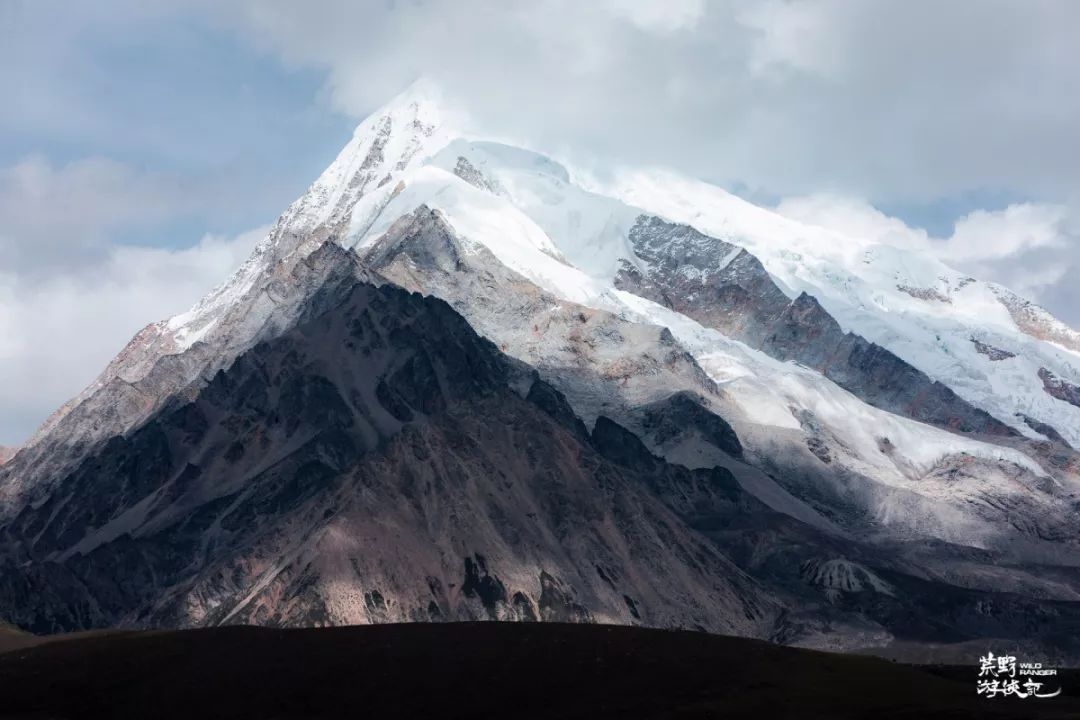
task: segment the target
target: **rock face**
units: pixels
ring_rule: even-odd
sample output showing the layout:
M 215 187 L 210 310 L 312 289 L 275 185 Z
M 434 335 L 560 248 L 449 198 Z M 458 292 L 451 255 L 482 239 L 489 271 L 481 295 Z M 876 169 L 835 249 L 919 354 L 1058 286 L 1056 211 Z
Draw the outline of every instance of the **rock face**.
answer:
M 718 524 L 748 508 L 766 511 L 725 471 L 688 470 L 653 457 L 632 434 L 604 417 L 590 435 L 559 392 L 534 378 L 534 372 L 504 357 L 443 302 L 353 278 L 325 284 L 302 311 L 307 320 L 278 338 L 259 345 L 216 374 L 192 401 L 167 408 L 130 436 L 113 438 L 94 456 L 58 482 L 45 505 L 27 506 L 2 529 L 10 547 L 0 586 L 0 613 L 29 629 L 43 632 L 120 624 L 159 626 L 243 622 L 278 625 L 492 618 L 684 625 L 766 637 L 778 611 L 777 602 L 703 537 L 688 528 L 665 495 L 698 491 Z M 319 251 L 348 267 L 347 253 L 331 243 Z M 524 398 L 513 387 L 528 385 Z M 40 583 L 50 592 L 35 597 Z
M 747 251 L 701 233 L 688 226 L 674 224 L 652 216 L 641 216 L 628 235 L 643 268 L 626 261 L 615 280 L 617 287 L 661 304 L 781 360 L 794 361 L 814 369 L 873 406 L 917 420 L 963 432 L 1007 436 L 1019 435 L 1015 430 L 960 398 L 956 393 L 887 350 L 843 329 L 812 296 L 802 293 L 792 301 L 780 290 L 760 262 Z
M 901 284 L 897 286 L 897 290 L 917 299 L 952 304 L 952 298 L 935 288 L 912 287 L 907 285 Z
M 1024 418 L 1025 423 L 1034 430 L 1050 440 L 1066 447 L 1071 447 L 1065 439 L 1056 429 L 1049 425 L 1038 421 L 1025 415 Z
M 681 390 L 717 396 L 716 385 L 665 327 L 633 322 L 612 313 L 571 302 L 539 287 L 506 267 L 484 248 L 465 248 L 458 234 L 438 211 L 422 206 L 396 222 L 385 235 L 362 251 L 361 264 L 382 278 L 406 288 L 445 299 L 483 335 L 497 343 L 502 351 L 541 371 L 547 381 L 571 398 L 576 413 L 590 425 L 601 413 L 628 422 L 631 410 Z
M 1068 382 L 1058 377 L 1051 371 L 1045 368 L 1040 368 L 1038 374 L 1043 383 L 1044 389 L 1051 396 L 1075 406 L 1080 407 L 1080 386 Z
M 1005 360 L 1011 359 L 1016 357 L 1016 353 L 992 346 L 982 342 L 972 337 L 971 341 L 977 352 L 988 357 L 993 362 L 999 362 Z
M 743 455 L 743 448 L 733 428 L 720 416 L 708 410 L 702 399 L 686 391 L 682 391 L 644 407 L 642 426 L 656 444 L 662 445 L 691 433 L 698 435 L 702 440 L 732 457 L 741 459 Z
M 1023 298 L 1003 287 L 993 286 L 994 293 L 1021 331 L 1035 338 L 1052 342 L 1074 351 L 1080 352 L 1080 333 L 1058 320 L 1042 307 Z

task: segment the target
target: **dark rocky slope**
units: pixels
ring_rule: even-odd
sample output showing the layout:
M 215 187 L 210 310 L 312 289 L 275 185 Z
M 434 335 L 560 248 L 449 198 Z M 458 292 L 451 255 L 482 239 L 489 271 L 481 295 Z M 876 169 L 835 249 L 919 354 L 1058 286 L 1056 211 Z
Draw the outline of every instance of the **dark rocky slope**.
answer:
M 56 484 L 46 503 L 27 506 L 2 529 L 8 555 L 0 579 L 0 612 L 24 627 L 46 632 L 113 625 L 202 625 L 241 621 L 278 625 L 488 618 L 634 622 L 691 626 L 763 637 L 771 631 L 778 603 L 705 538 L 686 526 L 655 489 L 687 487 L 718 503 L 712 512 L 730 517 L 748 507 L 764 511 L 724 470 L 688 470 L 639 455 L 612 444 L 610 420 L 590 437 L 558 392 L 537 380 L 531 370 L 505 358 L 441 301 L 351 278 L 326 285 L 312 299 L 307 322 L 241 356 L 187 403 L 175 403 L 127 437 L 117 437 Z M 346 265 L 355 258 L 330 243 L 321 249 Z

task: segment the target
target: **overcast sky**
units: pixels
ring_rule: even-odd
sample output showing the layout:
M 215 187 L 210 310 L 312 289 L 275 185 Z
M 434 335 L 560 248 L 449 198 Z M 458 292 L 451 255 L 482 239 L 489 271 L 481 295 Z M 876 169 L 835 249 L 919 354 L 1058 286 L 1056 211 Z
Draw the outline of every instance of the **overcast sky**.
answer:
M 358 120 L 422 74 L 466 106 L 481 129 L 595 168 L 614 163 L 671 165 L 795 217 L 897 244 L 931 248 L 959 269 L 1009 285 L 1080 326 L 1080 41 L 1080 2 L 1025 0 L 830 0 L 731 2 L 610 0 L 450 1 L 100 0 L 94 3 L 0 0 L 0 444 L 20 443 L 56 407 L 90 381 L 139 327 L 184 309 L 238 265 L 276 217 L 334 157 Z

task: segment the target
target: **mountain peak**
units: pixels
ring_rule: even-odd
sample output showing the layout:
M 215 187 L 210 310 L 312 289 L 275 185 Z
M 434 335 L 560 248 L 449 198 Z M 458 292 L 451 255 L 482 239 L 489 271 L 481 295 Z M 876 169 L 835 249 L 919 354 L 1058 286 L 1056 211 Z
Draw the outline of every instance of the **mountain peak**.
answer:
M 387 102 L 370 113 L 354 130 L 354 137 L 364 135 L 388 117 L 399 122 L 399 126 L 406 127 L 414 123 L 426 127 L 442 125 L 445 119 L 447 102 L 445 94 L 439 84 L 425 76 L 420 76 L 399 93 Z
M 281 229 L 302 235 L 324 227 L 331 229 L 348 220 L 358 199 L 372 191 L 390 185 L 402 173 L 422 164 L 460 134 L 458 129 L 465 114 L 451 108 L 445 101 L 441 88 L 428 78 L 421 77 L 387 103 L 374 111 L 357 126 L 351 139 L 338 156 L 309 189 L 284 215 Z

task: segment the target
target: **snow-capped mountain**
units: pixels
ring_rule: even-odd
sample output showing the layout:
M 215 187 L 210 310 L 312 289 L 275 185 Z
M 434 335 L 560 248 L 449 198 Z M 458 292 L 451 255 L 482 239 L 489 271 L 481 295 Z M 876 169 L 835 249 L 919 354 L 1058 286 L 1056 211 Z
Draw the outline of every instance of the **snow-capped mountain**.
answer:
M 247 621 L 284 624 L 473 618 L 600 620 L 700 627 L 816 646 L 883 649 L 895 642 L 954 643 L 994 636 L 1035 643 L 1071 657 L 1077 648 L 1053 635 L 1079 609 L 1080 335 L 1006 289 L 963 276 L 929 256 L 797 223 L 706 184 L 666 172 L 618 170 L 602 185 L 539 153 L 469 135 L 467 114 L 446 108 L 432 84 L 421 81 L 364 121 L 336 160 L 284 214 L 242 269 L 188 312 L 142 330 L 89 388 L 59 410 L 0 472 L 0 531 L 11 549 L 0 555 L 0 615 L 38 629 Z

